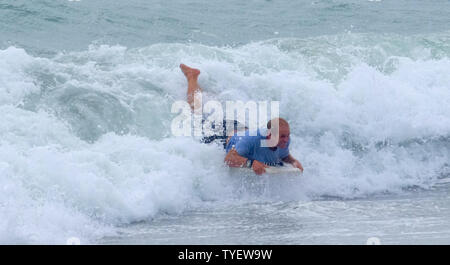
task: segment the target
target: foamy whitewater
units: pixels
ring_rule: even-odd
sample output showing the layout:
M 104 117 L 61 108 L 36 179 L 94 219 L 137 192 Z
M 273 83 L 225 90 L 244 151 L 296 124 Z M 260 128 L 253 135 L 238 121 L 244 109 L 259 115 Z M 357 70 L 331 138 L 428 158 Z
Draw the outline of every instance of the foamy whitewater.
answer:
M 450 126 L 450 20 L 448 2 L 425 4 L 418 1 L 403 10 L 394 12 L 396 4 L 385 1 L 321 1 L 292 4 L 267 1 L 249 1 L 239 6 L 239 1 L 182 4 L 149 3 L 135 0 L 127 4 L 100 5 L 99 1 L 43 1 L 39 4 L 22 1 L 0 4 L 0 244 L 66 244 L 67 239 L 75 237 L 85 244 L 365 244 L 369 237 L 378 237 L 383 244 L 450 244 Z M 203 144 L 193 138 L 172 136 L 171 123 L 176 114 L 171 113 L 172 102 L 186 99 L 186 80 L 178 67 L 180 62 L 198 68 L 202 71 L 199 81 L 208 100 L 280 101 L 280 114 L 291 123 L 291 154 L 302 162 L 305 172 L 299 179 L 233 175 L 223 163 L 224 153 L 220 146 Z M 267 16 L 274 12 L 286 14 L 279 21 Z M 185 13 L 194 12 L 198 19 L 194 20 Z M 419 23 L 407 15 L 415 13 Z M 357 18 L 347 15 L 359 11 Z

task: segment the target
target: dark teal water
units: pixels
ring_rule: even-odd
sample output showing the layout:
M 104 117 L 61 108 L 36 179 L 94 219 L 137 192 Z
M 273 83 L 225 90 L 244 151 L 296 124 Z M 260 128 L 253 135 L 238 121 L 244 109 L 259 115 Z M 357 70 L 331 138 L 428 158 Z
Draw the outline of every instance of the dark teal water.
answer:
M 297 1 L 258 0 L 242 1 L 238 0 L 224 1 L 213 0 L 209 1 L 188 0 L 164 1 L 151 0 L 109 1 L 104 0 L 78 1 L 57 0 L 29 1 L 25 0 L 11 1 L 1 0 L 0 5 L 0 44 L 2 48 L 12 45 L 23 47 L 38 54 L 44 54 L 64 50 L 84 50 L 91 42 L 113 45 L 117 44 L 132 48 L 146 46 L 157 43 L 200 43 L 208 45 L 239 45 L 274 38 L 301 38 L 321 35 L 340 34 L 349 32 L 362 33 L 395 33 L 408 35 L 422 33 L 441 32 L 449 29 L 450 19 L 450 2 L 443 0 L 429 1 L 411 0 L 389 1 L 351 1 L 347 0 Z

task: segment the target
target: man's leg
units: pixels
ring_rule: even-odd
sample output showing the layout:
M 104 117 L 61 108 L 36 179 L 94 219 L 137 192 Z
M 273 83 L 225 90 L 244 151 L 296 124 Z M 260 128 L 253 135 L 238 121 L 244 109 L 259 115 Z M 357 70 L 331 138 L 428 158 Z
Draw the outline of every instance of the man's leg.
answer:
M 200 70 L 194 68 L 188 67 L 188 66 L 184 64 L 180 64 L 180 67 L 186 78 L 188 82 L 187 99 L 192 111 L 202 106 L 200 106 L 194 105 L 194 100 L 196 93 L 201 93 L 202 91 L 199 85 L 198 84 L 198 77 L 200 73 Z
M 202 90 L 198 84 L 198 77 L 200 73 L 200 70 L 194 68 L 188 67 L 188 66 L 184 64 L 180 64 L 180 67 L 182 71 L 186 77 L 188 82 L 187 99 L 193 113 L 196 109 L 200 108 L 201 101 L 196 101 L 199 103 L 195 104 L 194 103 L 194 99 L 196 95 L 196 93 L 200 93 L 203 91 Z M 227 145 L 229 141 L 232 136 L 228 136 L 227 138 L 226 136 L 226 141 L 225 146 Z M 225 121 L 223 125 L 224 127 L 225 125 Z M 235 132 L 236 134 L 236 129 Z

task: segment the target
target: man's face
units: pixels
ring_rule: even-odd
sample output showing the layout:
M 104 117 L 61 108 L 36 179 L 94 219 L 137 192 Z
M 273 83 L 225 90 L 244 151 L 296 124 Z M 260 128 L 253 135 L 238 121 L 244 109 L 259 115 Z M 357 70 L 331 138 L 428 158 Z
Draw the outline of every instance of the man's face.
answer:
M 290 138 L 290 131 L 289 126 L 280 126 L 278 134 L 278 143 L 276 146 L 280 148 L 286 148 Z M 275 132 L 271 132 L 271 136 L 269 137 L 276 137 L 276 130 Z
M 290 130 L 288 126 L 281 126 L 279 130 L 279 139 L 277 147 L 282 148 L 286 148 L 289 141 L 290 134 Z

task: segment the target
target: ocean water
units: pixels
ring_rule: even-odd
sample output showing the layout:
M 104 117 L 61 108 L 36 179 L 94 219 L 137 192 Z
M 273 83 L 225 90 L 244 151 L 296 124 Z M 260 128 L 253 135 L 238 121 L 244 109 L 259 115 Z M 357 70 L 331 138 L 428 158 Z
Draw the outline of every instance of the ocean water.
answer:
M 366 244 L 368 238 L 377 237 L 382 244 L 450 244 L 450 1 L 331 0 L 287 1 L 270 0 L 194 1 L 126 1 L 82 0 L 0 1 L 0 244 L 65 244 L 69 238 L 77 237 L 82 244 Z M 171 133 L 172 103 L 186 98 L 186 80 L 178 67 L 181 62 L 202 70 L 199 81 L 208 99 L 229 100 L 280 100 L 280 112 L 291 124 L 291 153 L 302 162 L 305 171 L 301 178 L 233 175 L 223 164 L 224 153 L 219 146 L 202 144 L 190 137 L 174 137 Z

